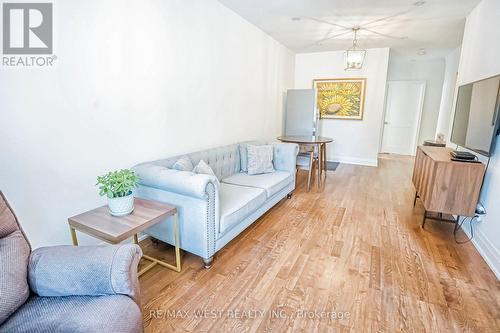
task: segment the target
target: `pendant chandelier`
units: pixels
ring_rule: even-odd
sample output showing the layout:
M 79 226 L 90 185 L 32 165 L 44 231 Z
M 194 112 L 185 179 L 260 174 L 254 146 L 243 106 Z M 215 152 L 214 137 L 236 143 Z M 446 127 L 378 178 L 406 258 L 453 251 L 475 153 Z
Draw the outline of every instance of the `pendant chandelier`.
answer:
M 358 27 L 352 28 L 354 34 L 354 38 L 353 43 L 351 47 L 345 51 L 344 55 L 345 61 L 345 70 L 358 70 L 362 68 L 366 53 L 366 50 L 359 47 L 357 43 L 357 33 L 360 28 Z

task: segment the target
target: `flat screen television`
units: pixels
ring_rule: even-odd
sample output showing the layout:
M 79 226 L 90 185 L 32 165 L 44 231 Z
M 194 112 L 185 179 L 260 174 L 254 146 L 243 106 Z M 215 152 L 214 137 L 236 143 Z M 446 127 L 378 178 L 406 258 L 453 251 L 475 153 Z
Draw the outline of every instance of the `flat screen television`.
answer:
M 453 143 L 485 156 L 491 156 L 494 151 L 496 138 L 499 133 L 499 113 L 500 104 L 499 99 L 500 79 L 500 75 L 460 86 L 458 90 L 455 112 L 451 137 L 450 141 Z

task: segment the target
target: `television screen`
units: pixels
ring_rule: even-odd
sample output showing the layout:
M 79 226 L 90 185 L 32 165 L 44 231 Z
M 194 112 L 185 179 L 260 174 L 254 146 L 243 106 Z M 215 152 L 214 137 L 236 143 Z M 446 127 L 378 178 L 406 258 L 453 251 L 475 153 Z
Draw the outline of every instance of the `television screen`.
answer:
M 496 137 L 498 129 L 498 120 L 500 75 L 494 77 L 460 86 L 458 92 L 451 138 L 451 142 L 486 156 L 490 156 L 493 152 Z

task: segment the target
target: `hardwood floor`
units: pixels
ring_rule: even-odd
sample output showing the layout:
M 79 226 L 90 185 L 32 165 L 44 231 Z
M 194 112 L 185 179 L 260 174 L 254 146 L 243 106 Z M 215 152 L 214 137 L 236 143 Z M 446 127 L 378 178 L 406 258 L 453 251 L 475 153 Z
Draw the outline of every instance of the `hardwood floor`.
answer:
M 282 201 L 218 253 L 211 269 L 204 269 L 200 258 L 184 253 L 182 274 L 157 267 L 141 277 L 145 332 L 197 331 L 232 332 L 332 331 L 338 332 L 500 332 L 500 283 L 471 244 L 456 244 L 452 232 L 454 225 L 428 221 L 424 230 L 420 226 L 423 209 L 420 202 L 413 208 L 414 191 L 411 181 L 413 160 L 408 157 L 381 155 L 378 168 L 341 164 L 336 171 L 329 173 L 324 188 L 318 191 L 314 185 L 309 193 L 305 192 L 306 172 L 299 172 L 298 187 L 292 199 Z M 171 258 L 172 248 L 166 244 L 153 245 L 149 239 L 142 242 L 146 253 Z M 202 309 L 213 311 L 202 315 Z M 459 239 L 466 236 L 460 231 Z

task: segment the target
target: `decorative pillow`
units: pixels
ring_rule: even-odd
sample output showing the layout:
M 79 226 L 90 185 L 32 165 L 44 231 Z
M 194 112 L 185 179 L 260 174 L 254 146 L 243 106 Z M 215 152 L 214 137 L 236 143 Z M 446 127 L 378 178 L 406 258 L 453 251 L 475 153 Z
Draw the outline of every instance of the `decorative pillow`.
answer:
M 29 296 L 28 277 L 28 260 L 30 253 L 30 248 L 21 231 L 17 230 L 7 236 L 0 239 L 0 325 L 13 313 L 22 305 L 25 303 Z
M 177 160 L 172 166 L 172 168 L 181 171 L 192 171 L 194 167 L 190 159 L 187 156 L 183 156 Z
M 219 181 L 217 177 L 212 169 L 204 160 L 200 160 L 199 162 L 193 170 L 192 170 L 194 173 L 211 175 L 215 177 L 217 184 L 219 184 Z
M 251 175 L 259 174 L 268 173 L 274 172 L 273 161 L 273 145 L 260 145 L 262 146 L 247 145 L 248 159 L 248 174 Z
M 241 171 L 243 172 L 247 172 L 248 170 L 248 166 L 247 168 L 248 163 L 247 160 L 248 162 L 247 154 L 248 156 L 247 150 L 247 146 L 250 145 L 262 145 L 266 144 L 262 141 L 247 141 L 249 142 L 239 143 L 240 161 Z

